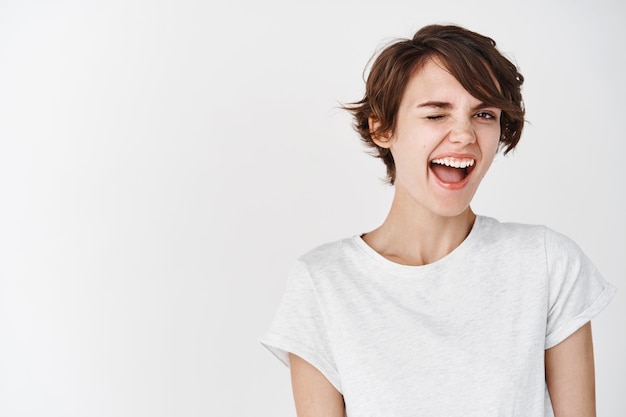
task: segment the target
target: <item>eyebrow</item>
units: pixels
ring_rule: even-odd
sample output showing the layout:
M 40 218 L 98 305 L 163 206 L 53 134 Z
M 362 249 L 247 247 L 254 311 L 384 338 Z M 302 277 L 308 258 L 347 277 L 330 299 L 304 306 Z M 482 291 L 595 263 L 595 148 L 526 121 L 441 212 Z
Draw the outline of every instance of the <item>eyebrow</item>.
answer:
M 417 108 L 432 107 L 440 109 L 451 109 L 455 106 L 448 102 L 436 101 L 428 101 L 418 105 Z M 495 106 L 490 106 L 482 102 L 481 102 L 474 106 L 472 110 L 475 111 L 481 109 Z
M 422 103 L 417 106 L 418 108 L 429 107 L 433 107 L 437 108 L 448 109 L 453 107 L 451 103 L 438 101 L 428 101 L 423 103 Z

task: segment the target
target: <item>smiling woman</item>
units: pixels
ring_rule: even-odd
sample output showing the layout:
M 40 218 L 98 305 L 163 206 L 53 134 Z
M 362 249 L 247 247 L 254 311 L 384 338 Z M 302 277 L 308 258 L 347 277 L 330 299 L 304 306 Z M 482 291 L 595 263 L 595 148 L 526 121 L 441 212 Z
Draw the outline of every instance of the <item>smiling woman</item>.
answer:
M 485 104 L 470 94 L 447 69 L 446 65 L 437 57 L 426 60 L 414 73 L 405 88 L 391 129 L 382 137 L 376 133 L 372 138 L 375 145 L 390 152 L 393 164 L 393 181 L 397 190 L 401 190 L 395 201 L 396 206 L 411 205 L 414 215 L 418 209 L 424 211 L 423 215 L 436 214 L 447 216 L 455 216 L 467 211 L 470 202 L 496 154 L 501 136 L 501 109 Z M 376 132 L 379 123 L 377 117 L 371 115 L 368 119 Z M 401 201 L 402 196 L 409 197 L 411 201 Z
M 365 98 L 344 108 L 354 113 L 355 122 L 354 127 L 359 133 L 365 145 L 373 148 L 377 157 L 382 158 L 387 168 L 389 182 L 393 185 L 395 178 L 395 163 L 389 150 L 373 140 L 377 137 L 383 137 L 394 130 L 398 110 L 407 93 L 409 83 L 416 81 L 409 76 L 418 73 L 425 65 L 434 63 L 441 67 L 458 84 L 478 102 L 476 113 L 488 117 L 479 111 L 481 106 L 491 106 L 504 113 L 499 123 L 502 130 L 500 139 L 506 154 L 516 146 L 521 136 L 524 119 L 521 88 L 524 78 L 513 64 L 499 53 L 492 39 L 474 33 L 458 31 L 456 27 L 432 25 L 422 28 L 411 40 L 397 41 L 382 51 L 372 66 L 366 85 Z M 421 107 L 430 107 L 444 111 L 449 109 L 452 104 L 445 101 L 431 100 L 415 104 Z M 443 114 L 435 112 L 429 118 L 442 118 Z
M 355 116 L 355 127 L 364 141 L 386 165 L 389 182 L 395 186 L 393 202 L 384 223 L 374 230 L 315 248 L 296 261 L 273 324 L 261 342 L 290 368 L 298 416 L 511 416 L 528 417 L 595 416 L 594 372 L 590 320 L 609 303 L 615 291 L 572 240 L 546 227 L 508 223 L 474 213 L 469 204 L 499 149 L 509 152 L 520 140 L 524 119 L 521 91 L 523 78 L 512 63 L 497 51 L 494 40 L 460 27 L 432 25 L 419 30 L 412 39 L 396 41 L 381 52 L 371 68 L 364 98 L 345 107 Z

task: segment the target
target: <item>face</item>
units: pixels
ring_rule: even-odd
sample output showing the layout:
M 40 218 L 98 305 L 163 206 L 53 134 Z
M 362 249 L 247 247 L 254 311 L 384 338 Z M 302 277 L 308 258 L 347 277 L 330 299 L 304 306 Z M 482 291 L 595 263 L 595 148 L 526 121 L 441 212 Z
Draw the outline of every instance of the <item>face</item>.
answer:
M 412 210 L 424 210 L 432 214 L 449 217 L 459 215 L 466 211 L 482 179 L 488 170 L 498 149 L 501 110 L 486 105 L 468 93 L 437 59 L 429 59 L 421 69 L 412 76 L 406 88 L 398 110 L 395 129 L 386 140 L 375 140 L 379 146 L 389 148 L 394 158 L 396 169 L 396 197 L 400 203 L 409 205 Z

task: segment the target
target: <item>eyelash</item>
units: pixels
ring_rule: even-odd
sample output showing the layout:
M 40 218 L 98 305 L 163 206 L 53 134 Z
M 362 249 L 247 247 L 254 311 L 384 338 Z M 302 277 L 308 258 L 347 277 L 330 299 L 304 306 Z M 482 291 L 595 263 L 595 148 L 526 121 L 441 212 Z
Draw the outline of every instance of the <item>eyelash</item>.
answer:
M 493 114 L 488 112 L 480 112 L 476 114 L 475 117 L 483 118 L 487 120 L 497 119 L 495 118 L 497 117 Z

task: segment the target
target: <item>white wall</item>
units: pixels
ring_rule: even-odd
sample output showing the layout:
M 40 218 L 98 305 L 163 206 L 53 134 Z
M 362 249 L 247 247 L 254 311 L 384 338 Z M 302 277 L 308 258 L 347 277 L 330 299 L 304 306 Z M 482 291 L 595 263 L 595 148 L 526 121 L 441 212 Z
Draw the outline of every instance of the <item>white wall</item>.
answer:
M 383 220 L 392 191 L 379 180 L 385 172 L 380 162 L 367 156 L 337 103 L 359 99 L 363 91 L 362 70 L 375 48 L 393 37 L 408 37 L 423 24 L 453 22 L 491 36 L 517 62 L 526 78 L 524 90 L 529 124 L 516 154 L 498 158 L 474 202 L 475 211 L 502 219 L 546 224 L 574 238 L 619 291 L 611 305 L 594 321 L 599 416 L 626 416 L 623 388 L 626 384 L 626 267 L 625 176 L 622 165 L 626 153 L 624 60 L 626 6 L 617 0 L 496 2 L 438 1 L 244 1 L 221 5 L 205 1 L 49 1 L 2 1 L 0 8 L 0 416 L 294 416 L 287 370 L 256 342 L 271 321 L 283 289 L 286 270 L 296 256 L 318 244 L 371 229 Z

